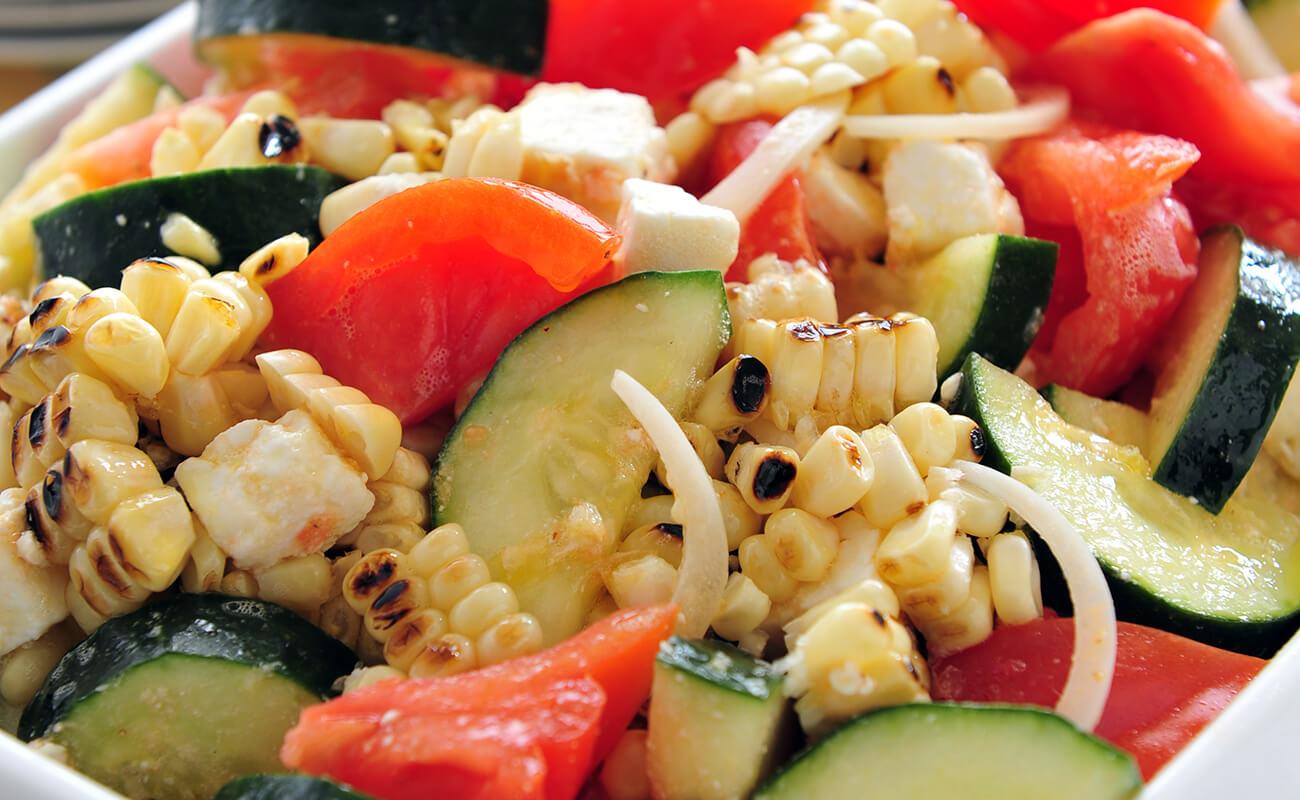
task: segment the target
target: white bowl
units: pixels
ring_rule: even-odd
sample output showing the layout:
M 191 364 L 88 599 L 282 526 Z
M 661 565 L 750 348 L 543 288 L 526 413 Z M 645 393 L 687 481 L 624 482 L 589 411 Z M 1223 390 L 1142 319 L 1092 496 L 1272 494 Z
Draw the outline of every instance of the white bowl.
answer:
M 1286 798 L 1300 795 L 1300 636 L 1287 645 L 1233 703 L 1230 707 L 1151 782 L 1140 800 L 1220 800 L 1227 797 Z M 116 74 L 138 60 L 147 60 L 188 94 L 197 93 L 205 73 L 192 57 L 189 38 L 196 14 L 192 3 L 187 3 L 64 77 L 0 118 L 0 195 L 16 182 L 25 164 L 40 154 L 51 142 L 61 126 Z M 122 800 L 119 796 L 30 750 L 5 733 L 0 733 L 0 797 L 18 800 Z

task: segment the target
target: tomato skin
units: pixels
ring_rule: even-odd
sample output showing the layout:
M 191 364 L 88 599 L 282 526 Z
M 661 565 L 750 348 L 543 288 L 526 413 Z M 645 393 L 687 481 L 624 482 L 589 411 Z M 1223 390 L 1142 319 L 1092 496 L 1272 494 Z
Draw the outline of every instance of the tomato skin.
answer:
M 296 270 L 268 287 L 275 314 L 263 340 L 268 346 L 302 348 L 316 357 L 333 377 L 364 392 L 407 422 L 415 422 L 451 402 L 462 385 L 487 370 L 507 343 L 538 318 L 572 298 L 582 284 L 612 276 L 605 268 L 620 239 L 610 227 L 576 204 L 539 188 L 493 179 L 452 179 L 418 187 L 382 201 L 349 220 L 316 248 Z
M 802 184 L 802 173 L 798 169 L 782 180 L 743 224 L 737 257 L 726 273 L 726 280 L 748 282 L 748 265 L 755 259 L 767 253 L 774 253 L 783 260 L 791 262 L 802 259 L 825 270 L 826 266 L 816 245 Z M 710 178 L 715 185 L 729 174 L 753 152 L 774 126 L 774 122 L 767 119 L 755 119 L 725 126 L 718 134 L 710 163 Z
M 674 605 L 620 611 L 549 650 L 450 678 L 381 682 L 305 710 L 297 726 L 288 733 L 280 756 L 287 767 L 315 774 L 326 774 L 386 800 L 436 797 L 564 800 L 577 796 L 592 767 L 608 753 L 649 693 L 655 656 L 660 642 L 670 634 L 678 613 Z
M 1196 148 L 1181 140 L 1114 130 L 1091 124 L 1072 124 L 1050 135 L 1018 142 L 1000 164 L 1001 173 L 1018 197 L 1029 228 L 1049 237 L 1053 227 L 1071 226 L 1079 235 L 1060 237 L 1064 256 L 1062 277 L 1054 287 L 1044 327 L 1049 333 L 1034 344 L 1034 361 L 1045 379 L 1098 396 L 1109 396 L 1140 368 L 1154 339 L 1177 306 L 1196 274 L 1197 243 L 1187 209 L 1170 195 L 1171 185 L 1197 161 Z M 1076 240 L 1082 254 L 1084 293 L 1080 298 L 1078 272 L 1072 272 Z
M 1214 719 L 1267 662 L 1261 659 L 1224 651 L 1160 630 L 1120 621 L 1115 679 L 1096 734 L 1133 754 L 1145 778 L 1149 779 L 1205 726 Z M 1043 619 L 1023 625 L 999 627 L 988 640 L 966 651 L 942 658 L 932 665 L 934 699 L 1025 704 L 1053 707 L 1059 698 L 1068 671 L 1073 644 L 1072 619 Z
M 543 80 L 550 82 L 576 81 L 592 87 L 612 88 L 645 95 L 653 100 L 667 99 L 690 91 L 724 71 L 734 60 L 737 47 L 758 48 L 767 40 L 786 29 L 814 4 L 809 0 L 603 0 L 551 0 Z
M 1224 0 L 956 0 L 956 5 L 980 26 L 995 29 L 1009 36 L 1025 47 L 1035 50 L 1043 49 L 1087 23 L 1141 7 L 1152 8 L 1188 21 L 1202 29 L 1208 29 Z

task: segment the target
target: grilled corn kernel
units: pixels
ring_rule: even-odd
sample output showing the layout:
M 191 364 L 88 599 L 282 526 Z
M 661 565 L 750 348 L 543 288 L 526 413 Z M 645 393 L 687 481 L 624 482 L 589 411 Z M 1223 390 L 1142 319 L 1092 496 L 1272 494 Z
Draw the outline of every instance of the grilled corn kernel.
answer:
M 204 155 L 198 166 L 199 170 L 240 167 L 260 166 L 268 163 L 258 143 L 264 121 L 259 115 L 248 113 L 241 113 L 233 119 Z
M 414 578 L 402 578 L 392 582 L 377 594 L 370 606 L 363 613 L 365 628 L 375 640 L 382 643 L 387 641 L 396 627 L 408 616 L 428 606 L 428 597 L 424 582 Z
M 872 81 L 881 76 L 889 69 L 889 59 L 881 48 L 869 40 L 861 38 L 852 38 L 840 45 L 835 54 L 835 61 L 853 70 L 865 82 Z
M 409 561 L 415 574 L 427 578 L 432 577 L 453 560 L 469 553 L 469 544 L 463 529 L 454 522 L 440 526 L 427 534 L 409 551 Z
M 155 397 L 162 389 L 170 373 L 165 344 L 158 332 L 142 318 L 134 314 L 119 312 L 102 317 L 86 330 L 83 344 L 86 354 L 111 381 L 131 393 L 149 398 Z
M 343 687 L 344 695 L 383 681 L 394 680 L 405 680 L 408 676 L 402 671 L 387 665 L 375 665 L 358 669 L 346 676 Z
M 184 456 L 198 456 L 220 434 L 240 421 L 220 382 L 214 375 L 194 376 L 175 370 L 157 397 L 157 414 L 163 438 L 170 449 Z
M 386 159 L 395 152 L 393 130 L 385 123 L 377 120 L 335 119 L 324 117 L 308 117 L 301 120 L 299 126 L 315 163 L 353 181 L 376 174 Z
M 39 402 L 49 389 L 41 378 L 37 376 L 33 367 L 30 344 L 22 344 L 15 349 L 0 368 L 0 390 L 27 408 Z
M 237 415 L 241 418 L 253 418 L 267 402 L 269 397 L 265 382 L 260 373 L 254 366 L 240 362 L 231 362 L 211 373 Z
M 973 419 L 959 415 L 953 415 L 951 419 L 954 432 L 954 458 L 975 462 L 982 460 L 987 448 L 986 440 L 983 431 Z
M 827 521 L 802 510 L 792 508 L 779 511 L 769 517 L 764 526 L 764 535 L 772 552 L 787 574 L 799 581 L 816 582 L 825 578 L 834 562 L 839 546 L 839 535 L 834 525 Z
M 302 234 L 292 233 L 280 237 L 263 246 L 242 261 L 237 272 L 254 285 L 265 287 L 293 271 L 306 258 L 309 248 L 309 242 Z
M 240 324 L 235 306 L 227 300 L 212 294 L 196 291 L 191 287 L 174 319 L 165 341 L 169 359 L 176 370 L 189 375 L 203 375 L 225 360 L 225 355 L 240 337 Z
M 107 384 L 84 375 L 74 374 L 64 379 L 51 397 L 49 409 L 52 431 L 66 447 L 84 439 L 95 439 L 133 445 L 139 437 L 138 418 L 133 408 L 119 399 Z
M 12 448 L 7 449 L 0 447 L 0 490 L 16 487 L 18 483 L 14 473 Z M 0 402 L 0 433 L 9 433 L 11 438 L 16 420 L 16 413 L 11 402 Z
M 953 540 L 957 533 L 957 511 L 948 501 L 940 500 L 926 506 L 923 510 L 896 523 L 882 541 L 875 555 L 874 562 L 881 576 L 894 585 L 913 586 L 938 580 L 949 565 Z
M 1001 532 L 1007 522 L 1009 511 L 1006 505 L 999 500 L 970 485 L 961 485 L 945 489 L 938 496 L 954 505 L 958 514 L 958 527 L 962 531 L 973 536 L 984 538 L 993 536 Z
M 966 110 L 975 113 L 989 113 L 1007 111 L 1015 108 L 1018 103 L 1016 94 L 1004 74 L 991 66 L 984 66 L 976 69 L 967 76 L 961 85 L 961 93 L 967 106 Z
M 882 530 L 888 529 L 903 518 L 920 510 L 926 503 L 928 495 L 925 485 L 900 438 L 888 426 L 879 425 L 863 432 L 861 436 L 865 449 L 874 466 L 874 475 L 871 486 L 857 506 L 873 527 Z
M 738 641 L 748 634 L 756 630 L 767 618 L 771 610 L 771 600 L 753 581 L 750 577 L 742 573 L 733 573 L 729 576 L 720 607 L 710 625 L 718 636 L 733 641 Z
M 627 730 L 619 739 L 601 767 L 598 780 L 608 800 L 648 800 L 653 796 L 647 769 L 647 731 L 643 729 Z
M 74 334 L 82 332 L 96 321 L 114 312 L 122 312 L 138 316 L 138 310 L 126 294 L 117 289 L 101 287 L 79 298 L 66 317 L 65 323 Z
M 212 540 L 200 523 L 194 518 L 193 523 L 195 538 L 190 550 L 189 559 L 182 570 L 181 579 L 182 588 L 187 592 L 196 593 L 219 591 L 226 568 L 227 556 Z
M 683 422 L 680 426 L 711 478 L 718 479 L 723 478 L 725 457 L 711 429 L 699 423 Z M 654 469 L 655 476 L 663 486 L 672 489 L 665 463 L 660 458 Z
M 838 421 L 851 421 L 853 381 L 856 358 L 854 335 L 851 329 L 833 325 L 822 325 L 821 329 L 824 339 L 823 364 L 815 405 L 817 410 L 830 419 Z
M 902 409 L 912 404 L 929 401 L 938 389 L 937 374 L 938 339 L 932 324 L 926 319 L 912 315 L 899 314 L 890 318 L 891 326 L 895 333 L 896 345 L 896 361 L 895 408 Z
M 812 81 L 805 73 L 791 66 L 782 66 L 759 75 L 753 82 L 757 106 L 763 112 L 782 115 L 786 114 L 812 97 L 813 91 Z
M 149 162 L 150 174 L 154 177 L 172 176 L 194 171 L 200 162 L 202 155 L 191 139 L 177 128 L 166 128 L 154 142 Z
M 932 620 L 952 613 L 966 601 L 969 596 L 974 564 L 974 553 L 969 537 L 962 535 L 954 538 L 950 551 L 948 565 L 939 578 L 933 581 L 913 586 L 903 586 L 898 589 L 899 601 L 909 617 L 915 620 Z
M 450 633 L 444 635 L 425 647 L 408 669 L 411 678 L 444 677 L 462 673 L 474 669 L 478 664 L 476 647 L 471 640 L 460 634 Z
M 892 326 L 885 320 L 869 317 L 854 317 L 845 324 L 853 331 L 856 357 L 852 399 L 854 418 L 858 425 L 865 428 L 887 421 L 894 416 L 896 383 L 897 339 Z
M 411 568 L 407 559 L 402 553 L 394 550 L 377 550 L 367 554 L 353 565 L 344 579 L 341 594 L 356 613 L 363 614 L 367 611 L 385 589 L 396 581 L 403 580 L 412 576 Z
M 367 402 L 334 406 L 331 411 L 332 427 L 345 454 L 358 464 L 371 480 L 377 479 L 389 470 L 401 444 L 402 432 L 401 424 L 395 413 L 382 406 Z
M 988 569 L 981 566 L 974 568 L 969 598 L 950 615 L 921 623 L 920 626 L 931 654 L 944 655 L 967 649 L 987 639 L 993 629 L 993 608 Z
M 470 592 L 453 606 L 448 613 L 448 620 L 452 630 L 471 638 L 478 637 L 499 620 L 518 611 L 518 602 L 514 592 L 508 585 L 498 582 L 489 582 Z
M 604 575 L 605 586 L 620 608 L 624 608 L 662 604 L 670 601 L 676 584 L 676 570 L 667 561 L 653 554 L 630 555 L 629 558 L 618 560 Z
M 396 626 L 384 646 L 384 657 L 390 666 L 406 671 L 420 654 L 429 646 L 448 632 L 447 616 L 437 609 L 424 609 L 409 615 Z
M 745 538 L 760 533 L 763 518 L 748 505 L 738 489 L 729 483 L 715 480 L 713 485 L 722 515 L 727 539 L 728 551 L 734 551 Z
M 881 50 L 885 55 L 891 68 L 896 68 L 909 64 L 917 59 L 917 46 L 915 37 L 909 28 L 896 20 L 882 19 L 871 24 L 865 31 L 865 38 Z
M 314 618 L 319 614 L 321 608 L 329 599 L 332 582 L 330 564 L 323 554 L 316 553 L 285 559 L 269 567 L 253 571 L 259 587 L 258 596 L 262 599 L 287 607 L 305 617 Z
M 331 598 L 320 609 L 318 625 L 324 632 L 351 648 L 356 649 L 358 640 L 362 635 L 363 620 L 347 603 L 341 596 L 340 596 Z
M 306 397 L 304 389 L 289 380 L 294 375 L 310 375 L 321 376 L 324 370 L 316 359 L 303 351 L 286 349 L 263 353 L 256 356 L 255 361 L 266 383 L 271 401 L 282 415 L 291 410 L 306 407 Z
M 535 652 L 543 648 L 543 631 L 540 623 L 533 615 L 525 613 L 512 613 L 496 621 L 475 642 L 477 656 L 480 664 L 486 666 Z
M 688 111 L 677 116 L 664 127 L 669 151 L 681 174 L 691 174 L 700 166 L 716 135 L 716 128 L 700 115 L 692 111 Z
M 354 546 L 363 554 L 378 549 L 394 549 L 400 552 L 407 552 L 419 542 L 425 534 L 422 526 L 412 523 L 383 523 L 371 525 L 363 522 L 355 532 Z M 345 535 L 340 541 L 349 536 Z
M 932 468 L 947 466 L 955 458 L 956 432 L 953 420 L 943 408 L 933 403 L 923 402 L 906 407 L 891 420 L 889 425 L 899 437 L 921 475 L 926 477 Z
M 771 389 L 771 379 L 767 366 L 753 355 L 741 354 L 732 359 L 706 381 L 700 395 L 700 399 L 692 415 L 693 419 L 715 434 L 724 435 L 761 415 L 768 403 Z
M 738 547 L 739 559 L 742 572 L 754 582 L 756 586 L 776 604 L 784 603 L 792 598 L 798 588 L 798 582 L 784 568 L 772 548 L 770 540 L 765 534 L 746 538 Z
M 88 616 L 91 627 L 82 626 L 88 633 L 105 619 L 123 615 L 140 608 L 149 595 L 149 591 L 134 581 L 109 539 L 106 528 L 94 528 L 83 547 L 74 552 L 69 562 L 69 593 L 77 593 L 94 616 Z M 79 625 L 84 621 L 77 618 Z
M 221 262 L 221 254 L 214 236 L 190 217 L 180 212 L 170 212 L 159 229 L 160 239 L 163 245 L 173 252 L 193 259 L 207 266 L 213 266 Z
M 683 545 L 681 526 L 671 523 L 658 523 L 644 526 L 627 535 L 619 547 L 621 553 L 648 554 L 657 556 L 675 568 L 680 566 Z
M 860 436 L 847 427 L 833 426 L 826 430 L 801 460 L 791 499 L 794 506 L 819 517 L 831 517 L 856 505 L 871 487 L 874 477 L 874 465 Z
M 769 514 L 779 510 L 786 505 L 798 474 L 800 460 L 797 454 L 790 448 L 749 443 L 736 447 L 726 465 L 727 478 L 740 492 L 742 497 L 752 510 L 760 514 Z
M 63 467 L 63 487 L 83 515 L 100 526 L 108 524 L 113 511 L 124 501 L 161 487 L 162 482 L 157 470 L 150 459 L 140 451 L 128 445 L 96 440 L 85 440 L 75 444 L 68 450 Z
M 1023 532 L 994 535 L 985 547 L 992 601 L 999 620 L 1010 625 L 1022 624 L 1041 617 L 1043 612 L 1039 571 L 1032 547 Z
M 657 525 L 661 523 L 674 523 L 673 510 L 675 499 L 672 494 L 662 494 L 640 499 L 631 509 L 623 525 L 623 532 L 630 532 L 648 525 Z
M 102 380 L 107 378 L 86 355 L 81 338 L 74 336 L 68 328 L 58 325 L 42 333 L 33 341 L 27 356 L 31 364 L 32 373 L 43 385 L 52 389 L 65 377 L 74 373 L 82 373 Z
M 406 174 L 412 174 L 421 172 L 421 166 L 415 154 L 407 152 L 397 152 L 385 159 L 377 171 L 377 175 Z
M 124 270 L 120 289 L 133 303 L 142 319 L 151 326 L 165 339 L 179 310 L 187 295 L 192 279 L 181 267 L 166 258 L 139 259 Z
M 824 340 L 818 324 L 809 318 L 779 322 L 773 348 L 771 366 L 773 374 L 772 397 L 769 414 L 777 426 L 789 431 L 801 417 L 810 413 L 815 406 L 823 367 Z
M 29 539 L 38 552 L 25 552 L 23 557 L 31 563 L 67 564 L 77 546 L 87 537 L 94 526 L 80 514 L 70 502 L 64 502 L 62 490 L 62 474 L 60 468 L 56 467 L 48 472 L 42 481 L 30 489 L 26 495 L 25 508 L 28 533 L 23 534 L 23 540 Z
M 472 591 L 489 582 L 491 578 L 487 563 L 477 554 L 470 553 L 453 559 L 436 572 L 429 581 L 433 604 L 437 608 L 449 610 Z
M 431 479 L 431 466 L 428 458 L 417 452 L 401 446 L 395 454 L 393 464 L 382 477 L 383 481 L 403 486 L 424 493 L 428 491 Z
M 134 581 L 147 590 L 157 592 L 166 589 L 180 576 L 195 538 L 191 514 L 181 494 L 175 488 L 163 486 L 124 500 L 113 510 L 107 525 L 108 536 L 123 565 Z
M 58 275 L 47 279 L 39 284 L 32 293 L 31 301 L 34 306 L 44 301 L 59 295 L 68 294 L 72 296 L 74 300 L 78 299 L 91 291 L 90 287 L 80 280 L 69 276 Z
M 21 646 L 0 663 L 0 697 L 8 704 L 16 708 L 24 708 L 45 683 L 47 678 L 64 655 L 81 639 L 68 625 L 58 625 L 48 631 L 38 639 Z

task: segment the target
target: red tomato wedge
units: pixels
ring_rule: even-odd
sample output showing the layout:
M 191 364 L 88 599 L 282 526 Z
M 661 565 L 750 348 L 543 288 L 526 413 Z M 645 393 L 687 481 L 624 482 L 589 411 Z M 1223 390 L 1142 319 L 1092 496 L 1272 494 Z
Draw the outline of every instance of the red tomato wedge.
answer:
M 151 177 L 150 163 L 154 143 L 166 128 L 175 126 L 180 113 L 187 108 L 203 107 L 213 109 L 223 114 L 227 120 L 232 119 L 250 96 L 249 91 L 227 95 L 196 98 L 176 108 L 161 111 L 120 128 L 82 146 L 68 155 L 64 169 L 80 176 L 90 189 L 104 188 L 129 181 Z
M 774 253 L 781 259 L 792 262 L 801 259 L 824 268 L 823 260 L 816 246 L 803 188 L 801 172 L 795 171 L 779 183 L 743 225 L 737 257 L 725 275 L 728 281 L 748 281 L 747 268 L 753 260 L 767 253 Z M 728 125 L 719 132 L 710 163 L 710 180 L 716 185 L 748 157 L 773 128 L 774 123 L 763 118 Z
M 650 692 L 655 653 L 676 622 L 676 607 L 666 606 L 620 611 L 550 650 L 451 678 L 382 682 L 304 711 L 298 725 L 288 733 L 280 756 L 288 767 L 314 774 L 328 775 L 384 800 L 412 800 L 435 797 L 561 800 L 576 796 L 592 767 L 607 754 Z
M 264 340 L 271 347 L 297 347 L 315 355 L 329 374 L 395 411 L 406 422 L 415 422 L 451 402 L 462 385 L 487 370 L 508 342 L 541 316 L 572 298 L 579 286 L 599 279 L 620 239 L 610 227 L 575 203 L 536 187 L 493 179 L 454 179 L 417 187 L 386 199 L 353 217 L 324 241 L 296 270 L 268 287 L 275 313 Z
M 607 87 L 645 95 L 656 101 L 691 91 L 723 71 L 733 62 L 738 46 L 756 47 L 788 28 L 814 4 L 809 0 L 669 0 L 551 0 L 543 78 L 548 82 L 575 81 L 594 87 Z
M 1224 0 L 1093 0 L 956 0 L 956 5 L 979 25 L 1002 32 L 1024 46 L 1035 50 L 1045 48 L 1084 24 L 1137 8 L 1151 8 L 1186 20 L 1203 29 L 1209 28 Z
M 1159 630 L 1120 621 L 1116 672 L 1105 710 L 1095 733 L 1133 754 L 1145 778 L 1150 778 L 1201 730 L 1214 719 L 1267 662 L 1215 648 Z M 932 665 L 934 699 L 1055 706 L 1064 685 L 1073 646 L 1073 620 L 1057 618 L 998 628 L 988 640 L 966 651 L 940 659 Z
M 1197 150 L 1191 144 L 1166 137 L 1114 131 L 1100 126 L 1074 124 L 1048 136 L 1022 141 L 1011 150 L 999 167 L 1019 199 L 1029 226 L 1072 226 L 1079 234 L 1086 297 L 1079 304 L 1077 274 L 1070 275 L 1072 238 L 1065 238 L 1064 273 L 1055 285 L 1047 319 L 1048 339 L 1035 343 L 1035 361 L 1047 379 L 1097 396 L 1107 396 L 1126 382 L 1140 366 L 1152 342 L 1195 277 L 1198 245 L 1187 209 L 1170 196 L 1170 186 L 1196 162 Z
M 1300 186 L 1236 185 L 1229 183 L 1202 181 L 1190 176 L 1180 181 L 1178 187 L 1179 196 L 1188 204 L 1200 230 L 1219 224 L 1235 224 L 1241 226 L 1248 235 L 1260 242 L 1282 250 L 1294 257 L 1300 257 Z
M 1136 10 L 1094 23 L 1069 36 L 1039 58 L 1031 71 L 1039 78 L 1068 87 L 1076 106 L 1112 124 L 1181 138 L 1197 146 L 1202 157 L 1193 174 L 1206 179 L 1293 185 L 1300 181 L 1300 108 L 1281 97 L 1267 98 L 1242 80 L 1224 49 L 1194 26 L 1156 11 Z

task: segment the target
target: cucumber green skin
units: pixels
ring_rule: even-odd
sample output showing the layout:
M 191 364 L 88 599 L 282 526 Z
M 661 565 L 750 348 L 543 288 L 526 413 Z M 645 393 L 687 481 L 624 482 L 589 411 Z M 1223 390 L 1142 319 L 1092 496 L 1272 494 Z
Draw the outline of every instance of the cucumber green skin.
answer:
M 1270 658 L 1300 627 L 1300 609 L 1278 616 L 1245 620 L 1215 616 L 1183 608 L 1125 578 L 1100 554 L 1095 554 L 1110 587 L 1119 619 L 1169 631 L 1218 647 L 1250 655 Z M 997 371 L 986 361 L 973 354 L 963 367 L 961 386 L 952 411 L 972 417 L 985 433 L 986 449 L 982 464 L 1010 475 L 1014 459 L 1004 451 L 994 427 L 985 419 L 981 395 L 995 390 L 989 373 Z M 1049 550 L 1033 535 L 1042 574 L 1044 596 L 1059 613 L 1069 615 L 1070 609 L 1060 570 Z
M 1041 326 L 1052 289 L 1059 249 L 1055 242 L 999 234 L 989 269 L 988 282 L 980 312 L 963 345 L 948 364 L 942 365 L 938 373 L 941 379 L 958 372 L 971 353 L 976 353 L 1007 369 L 1016 369 L 1028 351 Z
M 317 35 L 425 50 L 521 74 L 537 76 L 542 67 L 549 11 L 547 0 L 435 0 L 421 3 L 393 0 L 361 3 L 320 0 L 201 0 L 194 36 L 202 54 L 204 41 L 226 36 L 286 33 Z
M 1198 392 L 1167 452 L 1153 471 L 1153 480 L 1170 490 L 1195 499 L 1206 509 L 1217 514 L 1230 498 L 1253 463 L 1287 389 L 1300 354 L 1300 267 L 1277 251 L 1267 249 L 1246 238 L 1240 229 L 1232 226 L 1214 229 L 1203 237 L 1235 237 L 1240 243 L 1239 292 Z
M 92 288 L 117 287 L 124 268 L 138 258 L 173 254 L 161 241 L 160 227 L 171 212 L 182 212 L 215 236 L 223 261 L 211 269 L 236 269 L 244 258 L 274 239 L 293 232 L 305 236 L 313 247 L 320 242 L 319 211 L 323 198 L 348 183 L 343 178 L 316 167 L 289 165 L 266 166 L 215 170 L 130 182 L 79 196 L 39 216 L 33 221 L 44 274 L 77 277 Z M 119 215 L 126 224 L 118 224 Z
M 1114 770 L 1111 792 L 1097 800 L 1119 800 L 1133 797 L 1141 786 L 1141 777 L 1132 757 L 1095 736 L 1078 731 L 1070 722 L 1048 711 L 1027 706 L 981 705 L 953 703 L 925 703 L 886 707 L 852 719 L 798 755 L 756 791 L 753 800 L 777 800 L 811 798 L 810 788 L 804 784 L 826 770 L 832 771 L 845 797 L 872 797 L 872 770 L 886 772 L 894 768 L 889 747 L 911 750 L 928 747 L 933 734 L 941 732 L 944 725 L 976 722 L 986 728 L 986 735 L 968 740 L 981 742 L 979 758 L 986 759 L 1004 743 L 1007 750 L 998 755 L 1012 766 L 1020 762 L 1031 769 L 1035 761 L 1033 747 L 1043 740 L 1058 745 L 1068 741 L 1079 761 L 1080 776 L 1101 769 Z M 1022 800 L 996 787 L 972 786 L 959 769 L 953 776 L 954 783 L 934 798 L 957 798 L 981 791 L 983 796 L 995 794 L 1005 800 Z M 860 736 L 869 740 L 873 735 L 879 740 L 871 750 L 851 747 L 854 739 Z M 944 742 L 943 751 L 932 754 L 936 765 L 949 762 L 955 757 Z M 1042 785 L 1024 800 L 1053 797 L 1049 786 Z M 1072 781 L 1068 774 L 1052 775 L 1068 786 Z M 874 732 L 877 728 L 893 734 L 883 737 Z M 842 743 L 849 749 L 838 753 Z
M 282 674 L 323 699 L 334 694 L 332 684 L 355 667 L 358 658 L 344 645 L 286 608 L 262 601 L 211 594 L 177 594 L 125 616 L 109 620 L 63 657 L 25 710 L 18 726 L 18 736 L 26 742 L 44 735 L 83 700 L 110 686 L 116 677 L 137 666 L 174 653 L 227 660 Z
M 328 780 L 300 775 L 255 775 L 237 779 L 227 784 L 214 796 L 213 800 L 371 800 L 370 796 L 362 794 Z
M 661 644 L 656 659 L 658 663 L 682 672 L 722 690 L 765 701 L 780 685 L 780 679 L 768 664 L 725 642 L 705 639 L 694 640 L 673 636 Z M 728 669 L 722 670 L 717 668 L 719 654 L 728 661 Z

